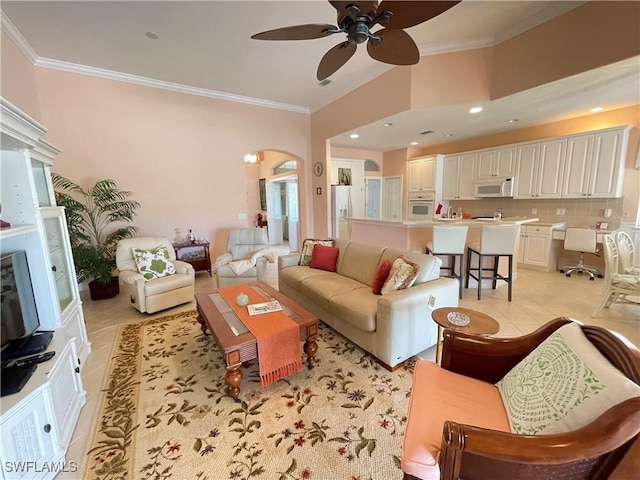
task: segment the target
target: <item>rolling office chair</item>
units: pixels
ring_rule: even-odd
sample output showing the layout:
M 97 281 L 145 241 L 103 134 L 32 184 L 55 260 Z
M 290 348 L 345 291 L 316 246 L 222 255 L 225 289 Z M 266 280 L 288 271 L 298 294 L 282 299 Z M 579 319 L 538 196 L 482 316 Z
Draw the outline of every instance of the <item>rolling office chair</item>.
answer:
M 571 273 L 576 272 L 580 274 L 585 273 L 589 274 L 589 280 L 593 281 L 595 277 L 602 278 L 602 273 L 597 269 L 585 266 L 584 261 L 584 253 L 590 253 L 595 254 L 597 251 L 596 247 L 597 233 L 594 229 L 586 228 L 581 228 L 567 227 L 565 233 L 564 246 L 564 250 L 569 251 L 576 251 L 580 252 L 579 264 L 566 266 L 559 270 L 568 277 L 571 277 Z

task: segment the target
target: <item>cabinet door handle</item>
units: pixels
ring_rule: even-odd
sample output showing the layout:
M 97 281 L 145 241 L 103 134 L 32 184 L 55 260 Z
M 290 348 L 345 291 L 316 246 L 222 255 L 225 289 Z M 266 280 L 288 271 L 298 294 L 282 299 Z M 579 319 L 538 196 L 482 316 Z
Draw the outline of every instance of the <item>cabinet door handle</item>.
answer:
M 51 425 L 49 424 L 45 424 L 43 429 L 45 433 L 50 433 L 51 429 Z
M 75 368 L 75 372 L 79 374 L 80 373 L 80 369 L 81 368 L 77 367 Z
M 52 266 L 52 271 L 55 272 L 57 271 L 57 269 L 55 265 Z

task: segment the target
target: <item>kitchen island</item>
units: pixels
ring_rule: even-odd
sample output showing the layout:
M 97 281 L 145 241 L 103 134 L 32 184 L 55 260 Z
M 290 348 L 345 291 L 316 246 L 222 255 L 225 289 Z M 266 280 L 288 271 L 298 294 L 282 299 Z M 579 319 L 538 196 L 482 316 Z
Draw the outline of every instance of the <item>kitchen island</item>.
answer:
M 506 217 L 498 220 L 492 218 L 474 219 L 436 219 L 429 221 L 411 221 L 349 218 L 349 230 L 351 240 L 388 246 L 400 249 L 425 253 L 427 243 L 432 240 L 433 225 L 467 225 L 469 228 L 467 236 L 467 243 L 480 241 L 481 229 L 484 225 L 520 225 L 538 222 L 540 218 L 534 217 Z M 519 247 L 519 235 L 514 246 L 513 279 L 517 279 L 517 262 Z M 500 261 L 499 270 L 500 274 L 506 274 L 507 268 L 506 262 L 504 258 Z M 492 267 L 492 259 L 487 257 L 482 264 L 488 268 Z M 492 282 L 485 279 L 482 283 L 482 288 L 492 288 Z M 444 266 L 448 266 L 448 256 L 441 256 Z M 470 279 L 470 287 L 474 288 L 478 285 L 474 279 Z M 477 268 L 477 259 L 473 266 Z
M 426 244 L 432 240 L 432 229 L 434 225 L 467 225 L 469 229 L 467 242 L 479 241 L 481 228 L 484 225 L 500 224 L 505 225 L 520 225 L 539 221 L 538 217 L 505 217 L 500 220 L 488 219 L 437 219 L 425 221 L 413 221 L 349 218 L 349 230 L 351 240 L 377 244 L 407 250 L 425 252 Z

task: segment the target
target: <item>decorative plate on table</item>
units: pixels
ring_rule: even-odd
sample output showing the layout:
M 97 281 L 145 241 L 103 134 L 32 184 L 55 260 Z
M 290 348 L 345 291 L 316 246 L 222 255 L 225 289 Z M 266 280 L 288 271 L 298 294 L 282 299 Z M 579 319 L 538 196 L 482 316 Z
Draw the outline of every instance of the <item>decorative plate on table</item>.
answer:
M 447 318 L 449 322 L 453 325 L 458 326 L 467 326 L 470 322 L 470 317 L 463 313 L 454 311 L 447 314 Z

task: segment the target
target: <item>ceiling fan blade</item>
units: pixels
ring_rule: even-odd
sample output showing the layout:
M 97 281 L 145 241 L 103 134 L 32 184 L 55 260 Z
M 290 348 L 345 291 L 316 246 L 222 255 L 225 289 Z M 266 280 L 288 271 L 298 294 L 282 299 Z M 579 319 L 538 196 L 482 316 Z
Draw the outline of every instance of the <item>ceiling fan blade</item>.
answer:
M 335 33 L 338 28 L 332 25 L 326 24 L 305 24 L 303 25 L 299 25 L 275 29 L 255 34 L 251 36 L 252 39 L 267 40 L 301 40 L 321 38 Z
M 376 1 L 334 1 L 330 0 L 329 3 L 340 13 L 344 13 L 349 5 L 353 5 L 357 6 L 360 12 L 366 14 L 371 12 L 375 12 L 378 2 Z
M 370 39 L 367 43 L 367 51 L 372 58 L 381 62 L 396 65 L 409 65 L 418 64 L 420 57 L 419 51 L 413 39 L 404 30 L 388 29 L 384 29 L 377 32 L 373 35 L 382 37 L 382 41 L 376 42 Z
M 451 8 L 461 2 L 457 1 L 405 1 L 387 0 L 380 3 L 377 11 L 379 14 L 386 10 L 393 12 L 393 16 L 385 26 L 386 28 L 397 29 L 408 28 L 417 25 L 433 18 Z
M 343 42 L 333 47 L 325 54 L 321 60 L 317 70 L 317 78 L 320 82 L 334 73 L 346 63 L 350 59 L 357 49 L 357 45 L 347 42 Z

